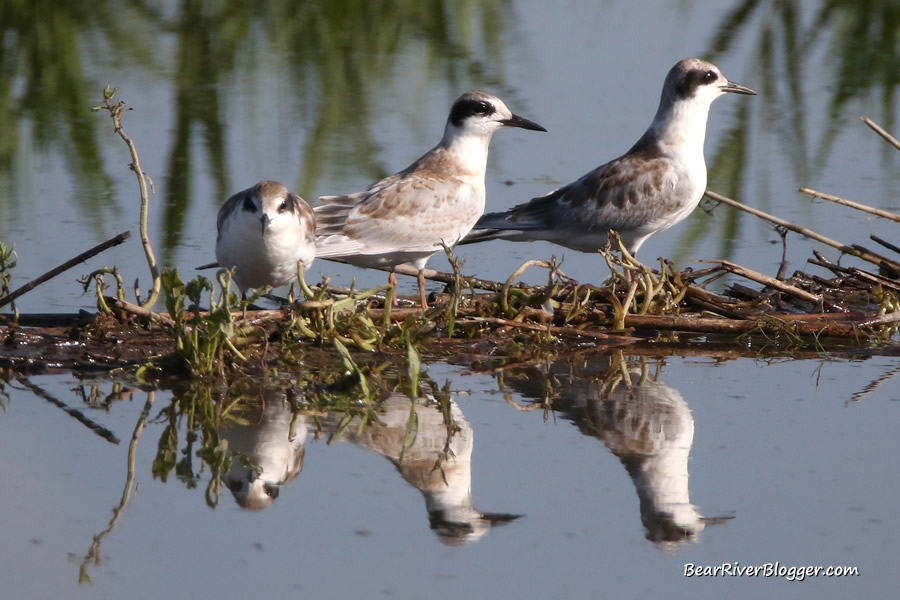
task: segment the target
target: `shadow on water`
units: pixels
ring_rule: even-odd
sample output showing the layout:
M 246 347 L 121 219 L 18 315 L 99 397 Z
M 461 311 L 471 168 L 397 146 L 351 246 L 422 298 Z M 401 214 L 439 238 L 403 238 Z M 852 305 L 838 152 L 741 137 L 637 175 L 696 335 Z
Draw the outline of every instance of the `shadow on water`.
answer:
M 584 435 L 598 439 L 619 459 L 631 478 L 639 499 L 640 516 L 647 539 L 662 548 L 671 550 L 699 539 L 699 534 L 706 526 L 725 522 L 733 516 L 705 517 L 690 500 L 688 464 L 694 436 L 694 421 L 688 404 L 680 393 L 662 380 L 662 363 L 652 363 L 645 357 L 625 357 L 620 351 L 611 355 L 552 362 L 548 366 L 504 373 L 500 387 L 514 390 L 530 401 L 523 408 L 543 410 L 546 419 L 551 412 L 572 421 Z M 508 394 L 507 401 L 515 402 Z

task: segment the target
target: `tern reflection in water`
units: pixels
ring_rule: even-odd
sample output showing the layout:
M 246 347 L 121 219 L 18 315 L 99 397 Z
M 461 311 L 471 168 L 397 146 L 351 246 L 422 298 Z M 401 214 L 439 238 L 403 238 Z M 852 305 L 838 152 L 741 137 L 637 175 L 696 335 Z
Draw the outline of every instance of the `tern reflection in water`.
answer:
M 259 402 L 248 403 L 247 412 L 240 415 L 247 421 L 242 424 L 234 424 L 221 431 L 220 436 L 228 441 L 228 447 L 233 453 L 230 470 L 223 476 L 223 480 L 232 493 L 239 506 L 251 510 L 259 510 L 269 507 L 279 494 L 280 488 L 297 477 L 303 467 L 307 429 L 307 424 L 304 417 L 292 411 L 288 400 L 282 391 L 270 388 L 262 394 Z
M 454 399 L 449 399 L 449 422 L 445 422 L 444 412 L 431 393 L 414 401 L 405 394 L 394 392 L 379 406 L 378 421 L 367 423 L 363 430 L 359 432 L 359 421 L 356 417 L 339 434 L 341 439 L 387 458 L 397 469 L 403 478 L 423 494 L 431 528 L 438 536 L 440 541 L 448 545 L 457 545 L 478 540 L 494 526 L 504 524 L 516 519 L 521 515 L 481 512 L 472 505 L 471 464 L 473 448 L 473 431 Z M 404 450 L 404 444 L 413 408 L 415 416 L 416 429 L 414 442 Z M 333 412 L 323 424 L 327 434 L 334 432 L 343 415 Z
M 560 411 L 584 433 L 600 440 L 624 465 L 635 486 L 639 498 L 641 518 L 648 539 L 663 548 L 672 549 L 698 539 L 699 534 L 707 525 L 721 523 L 733 517 L 704 517 L 690 501 L 688 463 L 694 432 L 694 421 L 687 403 L 678 391 L 650 374 L 646 358 L 638 364 L 629 364 L 618 352 L 615 357 L 595 357 L 575 363 L 555 362 L 547 370 L 530 372 L 527 378 L 504 377 L 504 382 L 524 395 L 549 403 L 554 411 Z

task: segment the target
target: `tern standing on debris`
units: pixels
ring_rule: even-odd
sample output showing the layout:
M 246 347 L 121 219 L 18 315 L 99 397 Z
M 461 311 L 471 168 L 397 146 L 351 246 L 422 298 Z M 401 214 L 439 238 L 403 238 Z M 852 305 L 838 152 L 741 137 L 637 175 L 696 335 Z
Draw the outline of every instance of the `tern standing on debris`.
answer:
M 726 92 L 755 95 L 751 89 L 727 80 L 714 64 L 691 57 L 678 62 L 667 74 L 656 115 L 646 132 L 626 154 L 593 170 L 576 181 L 554 191 L 504 212 L 486 214 L 479 221 L 465 243 L 498 238 L 515 241 L 546 240 L 581 252 L 596 252 L 608 243 L 608 230 L 614 229 L 632 256 L 651 235 L 667 229 L 687 217 L 698 205 L 706 188 L 707 173 L 704 155 L 706 125 L 711 102 Z
M 315 215 L 307 203 L 299 196 L 290 192 L 283 184 L 273 181 L 261 181 L 254 186 L 231 196 L 220 209 L 217 220 L 218 233 L 216 247 L 216 258 L 219 266 L 234 269 L 234 281 L 244 297 L 247 289 L 268 286 L 275 287 L 293 282 L 297 277 L 297 263 L 301 262 L 308 269 L 315 257 Z
M 412 265 L 418 270 L 418 286 L 422 309 L 427 308 L 423 271 L 428 260 L 439 248 L 441 242 L 451 247 L 468 233 L 485 210 L 485 175 L 489 143 L 494 133 L 503 126 L 546 131 L 542 126 L 512 113 L 500 99 L 481 92 L 473 91 L 464 94 L 453 103 L 440 143 L 404 170 L 373 184 L 365 191 L 345 196 L 326 196 L 319 198 L 324 204 L 315 208 L 317 220 L 317 257 L 335 258 L 360 267 Z M 392 271 L 388 279 L 396 293 L 396 276 Z

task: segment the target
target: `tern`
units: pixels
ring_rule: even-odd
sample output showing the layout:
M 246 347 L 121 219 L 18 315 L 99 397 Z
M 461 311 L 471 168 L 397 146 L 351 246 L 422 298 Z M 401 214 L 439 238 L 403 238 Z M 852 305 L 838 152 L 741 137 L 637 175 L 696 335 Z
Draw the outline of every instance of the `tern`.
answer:
M 298 262 L 308 269 L 315 257 L 315 215 L 307 203 L 299 196 L 290 192 L 284 185 L 275 181 L 261 181 L 252 187 L 232 195 L 222 206 L 217 217 L 218 232 L 215 253 L 217 262 L 199 268 L 220 266 L 234 269 L 233 279 L 245 299 L 247 289 L 269 286 L 276 287 L 296 281 Z
M 594 169 L 577 180 L 546 195 L 516 206 L 506 211 L 484 214 L 463 244 L 499 238 L 514 241 L 544 240 L 582 252 L 596 252 L 608 243 L 608 230 L 616 230 L 632 257 L 651 235 L 666 230 L 687 217 L 698 205 L 706 189 L 707 175 L 704 153 L 706 126 L 711 102 L 725 93 L 756 95 L 752 89 L 726 79 L 714 64 L 700 59 L 688 58 L 676 63 L 666 75 L 656 116 L 643 136 L 623 155 Z
M 427 309 L 423 270 L 429 258 L 440 249 L 440 243 L 452 247 L 469 232 L 485 211 L 485 176 L 489 144 L 494 132 L 506 126 L 546 132 L 541 125 L 512 113 L 500 99 L 482 92 L 472 91 L 464 94 L 453 103 L 440 143 L 404 170 L 372 184 L 367 190 L 345 196 L 323 196 L 315 210 L 317 221 L 317 257 L 335 259 L 362 267 L 395 267 L 401 264 L 412 264 L 418 271 L 417 281 L 422 310 Z M 396 276 L 392 270 L 388 278 L 396 298 Z

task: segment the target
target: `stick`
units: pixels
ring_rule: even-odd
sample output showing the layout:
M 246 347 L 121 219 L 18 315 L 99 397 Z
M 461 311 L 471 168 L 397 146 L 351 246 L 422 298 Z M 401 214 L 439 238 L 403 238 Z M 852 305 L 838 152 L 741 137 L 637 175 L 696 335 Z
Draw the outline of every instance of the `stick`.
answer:
M 474 277 L 463 277 L 463 279 L 470 287 L 487 290 L 495 292 L 502 292 L 504 285 L 502 283 L 479 279 Z M 440 272 L 430 269 L 424 269 L 423 274 L 425 278 L 430 280 L 448 284 L 455 284 L 456 280 L 455 275 L 451 273 Z M 407 265 L 398 265 L 393 267 L 373 266 L 369 268 L 380 270 L 387 272 L 392 272 L 415 277 L 418 275 L 418 270 L 411 266 Z M 329 260 L 346 264 L 351 264 L 344 260 L 337 258 L 328 258 L 324 260 Z
M 896 253 L 900 254 L 900 246 L 897 246 L 873 234 L 870 235 L 870 239 Z
M 900 222 L 900 215 L 872 207 L 836 196 L 817 191 L 807 187 L 800 187 L 799 191 L 806 194 L 845 206 L 897 222 Z
M 896 148 L 900 151 L 900 142 L 892 136 L 868 117 L 861 117 L 862 121 L 877 133 Z
M 900 263 L 874 253 L 864 252 L 843 244 L 816 232 L 793 224 L 789 222 L 759 210 L 752 208 L 737 201 L 708 190 L 704 194 L 710 198 L 786 228 L 797 233 L 835 248 L 846 254 L 850 254 L 868 262 L 878 265 L 885 262 L 892 268 L 900 270 Z
M 83 262 L 109 248 L 120 244 L 130 237 L 130 232 L 126 231 L 86 251 L 71 259 L 24 285 L 4 297 L 0 298 L 0 307 L 7 304 L 41 284 L 78 264 Z
M 714 260 L 708 261 L 704 260 L 698 262 L 707 262 L 720 264 L 727 270 L 732 273 L 760 283 L 814 305 L 819 305 L 824 301 L 821 297 L 753 270 L 731 262 L 726 260 Z

